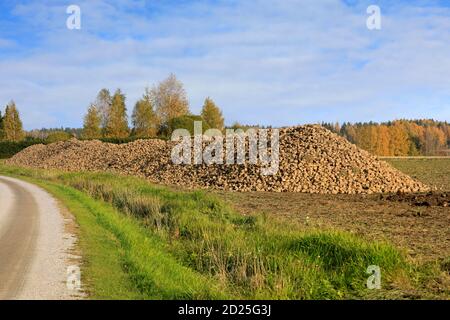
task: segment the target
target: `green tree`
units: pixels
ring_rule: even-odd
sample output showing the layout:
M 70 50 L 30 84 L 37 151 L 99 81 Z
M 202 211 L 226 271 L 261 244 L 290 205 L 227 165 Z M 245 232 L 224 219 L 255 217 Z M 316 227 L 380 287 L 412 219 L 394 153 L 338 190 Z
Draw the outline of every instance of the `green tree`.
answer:
M 177 129 L 184 129 L 188 130 L 191 135 L 194 135 L 195 122 L 201 122 L 202 128 L 203 133 L 210 128 L 208 124 L 201 116 L 197 115 L 186 115 L 177 117 L 170 120 L 163 126 L 162 126 L 160 131 L 160 135 L 170 137 L 173 131 Z
M 182 84 L 173 73 L 168 78 L 158 84 L 158 86 L 152 88 L 150 93 L 152 104 L 155 108 L 159 123 L 164 124 L 174 118 L 189 114 L 189 105 L 186 92 Z
M 9 141 L 17 142 L 23 140 L 25 136 L 20 118 L 20 116 L 15 104 L 12 100 L 7 106 L 5 111 L 5 115 L 3 119 L 3 130 L 4 140 Z
M 2 114 L 0 109 L 0 140 L 1 142 L 4 138 L 4 132 L 3 119 Z
M 58 131 L 54 131 L 48 134 L 47 138 L 45 139 L 46 143 L 53 143 L 61 141 L 65 141 L 70 139 L 73 137 L 70 133 L 60 130 Z
M 222 130 L 224 129 L 224 119 L 221 111 L 216 105 L 212 99 L 208 97 L 207 99 L 206 97 L 201 113 L 201 115 L 206 122 L 208 123 L 211 128 Z
M 84 123 L 82 132 L 81 136 L 85 139 L 97 139 L 101 137 L 101 114 L 97 107 L 93 104 L 91 104 L 89 108 L 87 113 L 84 118 Z
M 129 136 L 128 118 L 127 117 L 125 101 L 125 96 L 118 88 L 112 98 L 111 106 L 106 125 L 105 132 L 105 137 L 110 138 L 124 138 Z
M 145 93 L 141 99 L 136 103 L 132 115 L 132 120 L 133 128 L 132 135 L 139 137 L 151 137 L 156 136 L 157 132 L 157 119 L 152 105 L 150 93 L 149 93 L 148 88 Z

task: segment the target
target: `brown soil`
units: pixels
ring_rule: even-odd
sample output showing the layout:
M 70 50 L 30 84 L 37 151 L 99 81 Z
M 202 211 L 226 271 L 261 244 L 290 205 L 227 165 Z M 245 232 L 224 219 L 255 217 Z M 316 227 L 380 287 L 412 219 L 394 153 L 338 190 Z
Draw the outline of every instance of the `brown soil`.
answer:
M 440 258 L 450 257 L 450 209 L 442 205 L 420 206 L 416 205 L 425 201 L 431 203 L 442 204 L 441 200 L 444 195 L 439 193 L 427 195 L 394 195 L 390 201 L 387 196 L 371 195 L 321 195 L 294 193 L 287 193 L 277 194 L 265 192 L 251 193 L 239 193 L 217 192 L 219 196 L 232 204 L 236 209 L 245 214 L 258 213 L 265 213 L 283 220 L 287 223 L 294 223 L 308 230 L 318 228 L 344 230 L 358 235 L 370 240 L 388 240 L 399 248 L 403 248 L 411 259 L 419 261 L 430 261 Z
M 399 193 L 392 195 L 381 195 L 380 198 L 385 199 L 391 201 L 406 202 L 414 206 L 423 207 L 430 207 L 434 206 L 443 207 L 450 207 L 450 193 L 446 192 L 430 192 L 425 194 L 409 194 Z

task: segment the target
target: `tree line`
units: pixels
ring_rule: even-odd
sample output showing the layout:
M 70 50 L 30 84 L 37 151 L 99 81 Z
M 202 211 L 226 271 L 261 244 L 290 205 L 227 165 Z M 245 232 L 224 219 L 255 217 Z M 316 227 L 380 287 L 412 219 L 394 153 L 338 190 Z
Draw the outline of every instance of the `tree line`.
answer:
M 200 115 L 195 115 L 190 112 L 189 103 L 183 84 L 177 79 L 175 75 L 171 74 L 167 78 L 150 88 L 146 88 L 141 98 L 136 102 L 132 111 L 130 127 L 127 111 L 125 94 L 118 88 L 112 95 L 108 89 L 101 89 L 94 102 L 90 104 L 84 117 L 83 127 L 79 129 L 75 128 L 47 129 L 33 130 L 25 133 L 16 104 L 12 101 L 7 105 L 3 114 L 0 109 L 0 141 L 5 141 L 11 143 L 20 142 L 26 139 L 27 145 L 32 142 L 39 143 L 49 143 L 68 139 L 75 137 L 85 139 L 101 139 L 105 141 L 120 143 L 139 138 L 170 137 L 172 131 L 178 128 L 185 128 L 192 132 L 194 121 L 202 121 L 204 130 L 214 128 L 221 130 L 225 129 L 223 113 L 210 97 L 205 99 Z M 397 120 L 388 122 L 378 123 L 373 122 L 365 123 L 322 123 L 323 126 L 345 138 L 360 147 L 374 154 L 382 156 L 449 155 L 450 143 L 450 124 L 446 122 L 430 120 Z M 245 129 L 258 126 L 244 126 L 236 123 L 229 128 L 236 129 L 240 128 Z
M 371 122 L 367 123 L 344 123 L 341 125 L 338 123 L 322 123 L 323 126 L 336 133 L 344 137 L 361 148 L 380 156 L 387 156 L 450 155 L 450 124 L 446 122 L 430 120 L 397 120 L 380 123 Z
M 159 136 L 169 136 L 173 130 L 179 127 L 190 127 L 195 120 L 203 121 L 207 127 L 223 130 L 224 126 L 224 119 L 221 111 L 210 97 L 206 98 L 200 115 L 194 115 L 190 112 L 188 98 L 183 85 L 173 73 L 170 76 L 151 88 L 146 88 L 142 97 L 135 103 L 131 117 L 131 129 L 129 125 L 125 97 L 121 90 L 117 89 L 112 96 L 108 89 L 101 89 L 95 101 L 91 103 L 84 118 L 84 122 L 81 137 L 85 139 L 110 138 L 123 138 L 132 137 L 149 138 Z

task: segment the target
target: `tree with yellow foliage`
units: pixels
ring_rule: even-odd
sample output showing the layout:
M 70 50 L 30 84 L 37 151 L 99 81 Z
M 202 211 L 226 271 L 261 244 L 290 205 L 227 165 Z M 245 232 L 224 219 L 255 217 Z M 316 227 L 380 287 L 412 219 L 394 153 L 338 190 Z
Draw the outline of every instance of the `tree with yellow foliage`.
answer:
M 201 113 L 202 118 L 206 121 L 211 128 L 222 130 L 224 129 L 224 119 L 221 111 L 216 105 L 212 99 L 208 97 L 205 100 Z
M 101 137 L 101 125 L 102 119 L 100 111 L 94 104 L 91 104 L 86 115 L 85 115 L 82 133 L 82 138 L 87 139 L 97 139 Z
M 12 101 L 6 106 L 5 113 L 2 123 L 2 128 L 3 126 L 2 132 L 3 140 L 7 141 L 16 142 L 24 140 L 25 135 L 19 113 L 14 101 Z
M 126 110 L 125 100 L 125 96 L 118 88 L 113 96 L 110 109 L 105 130 L 105 137 L 110 138 L 125 138 L 129 136 L 129 131 L 127 115 Z
M 395 122 L 389 127 L 390 133 L 390 145 L 389 143 L 390 154 L 393 156 L 403 156 L 408 155 L 409 147 L 410 143 L 409 138 L 405 129 L 401 122 Z
M 132 115 L 132 119 L 133 127 L 132 134 L 137 137 L 151 137 L 156 136 L 157 132 L 157 126 L 158 126 L 156 117 L 148 90 L 147 89 L 143 96 L 135 105 Z
M 446 142 L 446 137 L 444 133 L 440 128 L 429 126 L 425 128 L 424 137 L 424 147 L 423 151 L 425 155 L 433 155 L 444 149 L 447 141 Z
M 171 74 L 168 78 L 161 82 L 150 90 L 151 101 L 156 111 L 160 124 L 165 124 L 171 119 L 186 115 L 189 113 L 189 104 L 186 92 L 182 83 L 178 80 L 174 74 Z

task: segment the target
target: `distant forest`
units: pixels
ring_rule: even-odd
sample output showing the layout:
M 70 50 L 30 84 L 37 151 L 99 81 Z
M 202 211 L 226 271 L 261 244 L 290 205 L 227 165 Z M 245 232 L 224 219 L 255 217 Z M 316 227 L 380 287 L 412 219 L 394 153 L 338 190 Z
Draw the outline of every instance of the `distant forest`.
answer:
M 322 126 L 344 137 L 361 148 L 380 156 L 417 156 L 422 155 L 427 156 L 444 155 L 450 155 L 450 124 L 446 122 L 431 120 L 397 120 L 381 123 L 344 123 L 341 125 L 338 123 L 322 123 Z
M 361 148 L 380 156 L 435 156 L 439 155 L 444 156 L 450 156 L 450 123 L 432 120 L 398 120 L 389 122 L 379 123 L 370 122 L 366 123 L 343 123 L 342 125 L 338 123 L 322 123 L 321 125 L 335 133 L 344 137 Z M 71 136 L 81 137 L 82 132 L 82 128 L 56 128 L 54 129 L 44 129 L 27 132 L 27 135 L 35 138 L 44 139 L 53 133 L 58 132 L 64 132 Z M 240 128 L 261 127 L 259 126 L 241 125 L 236 123 L 231 128 Z

